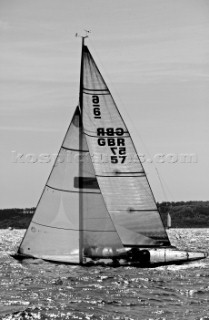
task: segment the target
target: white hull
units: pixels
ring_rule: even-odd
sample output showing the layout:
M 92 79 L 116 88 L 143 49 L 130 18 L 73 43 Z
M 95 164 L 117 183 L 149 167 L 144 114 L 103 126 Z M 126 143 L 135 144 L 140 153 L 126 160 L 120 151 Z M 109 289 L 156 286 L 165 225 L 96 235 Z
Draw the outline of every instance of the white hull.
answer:
M 176 249 L 164 248 L 158 248 L 154 249 L 146 249 L 141 251 L 144 255 L 145 259 L 143 259 L 143 255 L 142 253 L 141 259 L 135 260 L 123 257 L 122 258 L 118 257 L 114 259 L 113 257 L 101 257 L 90 259 L 92 258 L 84 258 L 82 265 L 102 265 L 125 266 L 151 267 L 160 265 L 175 264 L 179 264 L 193 261 L 203 259 L 207 257 L 207 253 L 202 252 L 182 251 Z M 48 255 L 33 257 L 35 256 L 28 256 L 21 254 L 10 255 L 18 260 L 31 259 L 40 259 L 56 263 L 71 264 L 75 264 L 79 265 L 78 258 L 72 259 L 72 257 L 55 255 L 50 256 Z
M 207 254 L 203 252 L 196 252 L 182 251 L 175 249 L 151 249 L 150 251 L 149 249 L 150 255 L 150 263 L 153 264 L 162 263 L 166 264 L 167 263 L 178 263 L 197 260 L 203 259 L 207 257 Z

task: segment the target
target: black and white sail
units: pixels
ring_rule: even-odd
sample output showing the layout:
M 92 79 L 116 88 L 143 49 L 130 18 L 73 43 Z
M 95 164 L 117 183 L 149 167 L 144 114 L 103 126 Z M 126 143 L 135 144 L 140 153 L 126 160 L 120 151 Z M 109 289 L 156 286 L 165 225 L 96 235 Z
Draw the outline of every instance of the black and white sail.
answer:
M 180 251 L 172 248 L 169 240 L 156 205 L 155 200 L 143 167 L 138 156 L 129 132 L 119 112 L 111 94 L 93 58 L 82 38 L 82 51 L 80 84 L 79 107 L 77 107 L 37 206 L 36 211 L 21 243 L 16 258 L 33 257 L 57 262 L 83 264 L 88 260 L 109 259 L 125 261 L 127 264 L 144 262 L 144 253 L 146 253 L 147 263 L 182 261 L 201 259 L 208 256 L 204 253 Z M 134 247 L 150 249 L 140 251 Z

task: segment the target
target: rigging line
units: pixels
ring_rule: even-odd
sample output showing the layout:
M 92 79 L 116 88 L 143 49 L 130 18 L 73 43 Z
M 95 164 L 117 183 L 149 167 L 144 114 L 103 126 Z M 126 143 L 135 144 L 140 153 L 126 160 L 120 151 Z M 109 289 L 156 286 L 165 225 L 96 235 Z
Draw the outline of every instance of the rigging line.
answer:
M 109 92 L 110 92 L 112 97 L 114 96 L 119 103 L 123 108 L 124 113 L 130 121 L 133 127 L 135 132 L 139 138 L 139 139 L 145 150 L 147 155 L 152 159 L 152 157 L 145 144 L 134 123 L 131 119 L 119 96 L 116 91 L 114 86 L 110 80 L 108 82 L 108 86 Z M 100 63 L 100 73 L 101 71 L 101 66 L 103 70 L 104 68 L 102 63 L 99 59 L 97 53 L 96 55 L 97 59 Z M 149 194 L 148 190 L 143 186 L 141 186 L 145 191 L 145 192 Z M 113 98 L 113 103 L 117 105 L 116 106 L 118 105 L 117 101 Z M 105 72 L 101 73 L 104 74 L 106 79 L 108 80 L 109 77 L 107 76 Z M 97 52 L 96 51 L 91 42 L 91 45 L 93 48 L 95 52 Z M 141 161 L 140 156 L 138 153 L 139 160 Z M 110 117 L 112 120 L 112 117 L 110 113 Z M 146 173 L 146 175 L 147 177 L 148 173 Z M 154 164 L 155 170 L 156 168 Z M 153 161 L 150 162 L 153 163 Z M 110 88 L 109 86 L 110 83 Z M 144 163 L 143 166 L 145 165 Z M 162 181 L 161 184 L 162 186 Z M 112 89 L 113 87 L 113 91 Z M 105 82 L 106 84 L 106 81 Z M 159 174 L 158 175 L 159 177 Z M 149 185 L 149 182 L 148 183 Z M 164 191 L 164 188 L 163 189 Z
M 146 187 L 141 184 L 140 185 L 141 187 L 148 196 L 150 196 L 150 193 Z M 97 67 L 96 63 L 92 57 L 94 63 L 92 68 L 95 67 L 93 68 L 97 70 L 98 67 Z M 114 100 L 113 98 L 113 104 L 114 104 L 116 108 L 118 113 L 120 114 L 119 110 L 117 108 L 117 104 Z M 101 76 L 106 86 L 106 81 L 104 79 L 102 75 Z M 89 52 L 88 59 L 92 58 L 91 57 L 90 53 Z M 110 118 L 112 119 L 111 113 L 109 111 Z M 98 68 L 98 71 L 101 75 L 101 70 L 100 72 Z M 88 136 L 88 135 L 85 131 L 84 133 Z M 123 138 L 126 138 L 126 136 L 123 136 Z M 124 125 L 126 128 L 125 122 Z M 126 132 L 129 133 L 129 131 Z M 97 138 L 97 137 L 98 136 L 94 137 Z M 129 137 L 128 135 L 127 137 Z M 111 93 L 111 90 L 110 91 Z
M 106 87 L 107 87 L 110 93 L 111 98 L 112 100 L 112 104 L 116 106 L 115 107 L 117 111 L 117 112 L 121 118 L 121 120 L 124 126 L 126 127 L 126 125 L 120 112 L 117 107 L 117 104 L 113 97 L 115 95 L 113 94 L 112 96 L 111 92 L 111 88 L 110 90 L 109 87 L 106 82 L 105 79 L 102 74 L 104 74 L 106 73 L 104 72 L 101 73 L 101 68 L 98 68 L 96 61 L 95 61 L 90 52 L 89 53 L 89 59 L 91 58 L 95 69 L 98 71 L 98 77 L 100 74 L 101 79 L 102 79 L 105 86 Z M 111 113 L 110 110 L 107 110 L 110 118 L 112 120 L 114 120 L 114 118 L 113 118 Z M 108 79 L 107 75 L 106 77 Z M 111 81 L 108 82 L 111 83 Z M 102 67 L 102 62 L 101 65 Z
M 111 94 L 113 92 L 112 96 L 113 96 L 117 99 L 114 99 L 116 103 L 116 105 L 118 105 L 117 100 L 119 103 L 119 104 L 122 108 L 123 112 L 127 117 L 130 120 L 131 124 L 134 128 L 134 130 L 136 134 L 140 140 L 145 150 L 147 155 L 151 158 L 151 155 L 145 143 L 142 138 L 141 134 L 140 134 L 138 129 L 131 118 L 129 114 L 125 105 L 121 99 L 119 94 L 118 94 L 114 84 L 111 80 L 107 73 L 104 71 L 105 69 L 102 62 L 101 62 L 98 53 L 97 55 L 97 51 L 92 43 L 91 39 L 89 39 L 90 45 L 91 43 L 91 48 L 93 48 L 94 58 L 96 55 L 96 59 L 99 61 L 99 65 L 102 67 L 103 71 L 103 72 L 101 73 L 105 75 L 105 79 L 107 78 L 108 81 L 104 81 L 108 83 L 109 92 L 110 90 Z M 110 83 L 110 87 L 109 89 L 109 85 Z
M 100 71 L 100 67 L 98 68 L 97 64 L 90 52 L 88 51 L 89 52 L 85 53 L 84 57 L 88 63 L 89 71 L 91 74 L 97 74 L 97 70 L 99 74 L 99 78 L 101 75 L 102 81 L 103 79 L 104 84 L 107 89 L 103 90 L 108 92 L 108 94 L 104 94 L 110 96 L 112 100 L 112 103 L 115 104 L 114 99 L 113 101 L 113 97 L 111 93 L 111 92 L 108 87 L 105 80 Z M 89 117 L 88 116 L 89 121 L 93 126 L 94 124 L 93 119 L 92 119 Z M 106 110 L 108 113 L 111 119 L 113 119 L 110 111 L 108 110 Z M 91 65 L 91 60 L 94 63 L 92 64 Z M 95 72 L 96 70 L 96 73 Z
M 125 105 L 121 99 L 119 93 L 118 95 L 117 90 L 115 87 L 114 82 L 113 84 L 110 78 L 106 72 L 104 72 L 105 69 L 102 62 L 101 62 L 97 53 L 97 51 L 94 47 L 91 40 L 89 40 L 90 44 L 91 44 L 91 48 L 93 48 L 94 54 L 94 58 L 96 55 L 96 60 L 98 60 L 99 61 L 99 65 L 101 66 L 103 70 L 102 74 L 105 75 L 105 79 L 109 80 L 108 81 L 104 81 L 108 83 L 108 86 L 110 92 L 111 92 L 117 105 L 119 104 L 122 108 L 122 112 L 125 114 L 130 121 L 132 126 L 134 127 L 134 130 L 136 134 L 140 140 L 146 152 L 151 159 L 151 154 L 150 154 L 148 149 L 141 136 L 138 129 L 131 118 L 129 114 Z M 122 117 L 125 118 L 127 118 L 126 117 Z M 118 101 L 119 103 L 116 102 Z M 121 111 L 121 108 L 120 109 Z
M 129 119 L 133 127 L 136 134 L 139 139 L 141 144 L 142 144 L 145 151 L 145 160 L 146 158 L 146 154 L 148 155 L 149 159 L 152 159 L 152 156 L 148 149 L 148 148 L 143 140 L 141 135 L 140 134 L 138 129 L 126 110 L 125 107 L 123 110 L 125 109 L 125 113 Z M 161 188 L 163 192 L 165 198 L 167 201 L 167 195 L 164 188 L 163 183 L 160 177 L 158 170 L 153 161 L 149 161 L 148 163 L 153 165 L 153 167 L 156 171 L 158 179 L 159 179 Z M 146 160 L 144 164 L 143 162 L 143 166 L 146 167 Z M 146 174 L 148 177 L 148 171 L 146 168 Z M 171 199 L 174 199 L 170 191 Z M 120 100 L 120 104 L 123 105 L 119 97 L 118 100 Z M 141 162 L 140 155 L 140 154 L 138 154 L 140 160 Z M 166 186 L 168 190 L 168 186 L 166 184 Z
M 119 94 L 117 94 L 117 90 L 111 80 L 106 73 L 106 72 L 101 73 L 104 74 L 106 79 L 109 80 L 108 83 L 108 87 L 109 91 L 114 99 L 114 100 L 117 106 L 119 104 L 122 108 L 122 112 L 129 120 L 134 130 L 133 131 L 139 139 L 140 143 L 142 146 L 145 152 L 145 160 L 147 154 L 149 158 L 152 159 L 152 156 L 149 151 L 140 133 L 139 132 L 138 128 L 133 121 L 130 116 L 125 105 L 121 99 Z M 96 50 L 93 45 L 90 39 L 91 48 L 92 46 L 94 53 L 95 51 L 94 56 L 96 56 L 97 60 L 99 61 L 100 65 L 104 71 L 104 67 L 102 62 L 100 61 L 99 56 L 100 55 L 96 54 Z M 154 166 L 153 161 L 149 162 L 149 163 L 153 164 L 154 168 L 156 169 L 155 164 Z M 128 127 L 127 129 L 128 131 L 130 135 L 132 135 Z M 141 161 L 139 152 L 137 152 L 138 156 L 140 160 Z M 143 163 L 143 167 L 145 166 L 146 168 L 146 163 Z M 146 173 L 148 177 L 148 170 L 146 170 Z M 110 113 L 110 118 L 112 118 L 111 115 Z M 120 112 L 121 114 L 121 110 L 120 108 Z M 117 102 L 118 100 L 118 104 Z
M 83 54 L 83 57 L 84 63 L 85 61 L 87 65 L 88 63 L 88 67 L 90 74 L 94 74 L 94 70 L 92 69 L 96 66 L 91 66 L 91 57 L 89 51 L 86 52 L 86 50 Z M 94 123 L 93 118 L 92 120 L 90 116 L 88 116 L 89 123 L 92 124 L 93 128 L 94 127 Z M 83 92 L 84 88 L 82 88 L 82 91 L 85 95 L 85 92 Z M 82 111 L 85 112 L 85 111 L 86 110 Z M 85 70 L 84 71 L 85 73 Z
M 156 166 L 154 166 L 159 180 L 162 190 L 163 193 L 166 201 L 168 201 L 167 192 L 169 195 L 171 200 L 170 200 L 171 202 L 173 198 L 174 200 L 174 198 L 168 187 L 168 186 L 165 181 L 166 180 L 162 181 L 163 180 L 159 173 L 159 172 Z M 165 184 L 166 186 L 167 194 L 166 192 L 164 186 Z
M 168 198 L 165 190 L 161 179 L 157 168 L 155 167 L 156 172 L 159 180 L 162 191 L 166 202 L 167 200 L 168 202 Z
M 105 83 L 108 88 L 109 92 L 110 92 L 113 99 L 113 103 L 117 105 L 116 106 L 118 105 L 117 101 L 122 102 L 118 99 L 118 97 L 119 95 L 115 93 L 118 91 L 116 91 L 114 86 L 112 82 L 110 76 L 109 78 L 107 71 L 106 73 L 106 69 L 104 66 L 103 62 L 100 60 L 99 55 L 93 44 L 91 40 L 90 41 L 91 49 L 93 49 L 92 51 L 94 59 L 94 60 L 97 66 L 99 65 L 99 70 L 101 74 L 103 79 L 105 79 Z M 109 115 L 112 120 L 112 116 L 110 112 L 109 111 Z M 97 60 L 100 63 L 98 64 L 97 65 Z M 96 61 L 95 61 L 95 57 L 96 57 Z M 119 104 L 123 105 L 121 103 Z M 108 86 L 107 84 L 108 82 Z M 116 100 L 115 98 L 116 96 Z M 119 113 L 121 113 L 120 111 Z

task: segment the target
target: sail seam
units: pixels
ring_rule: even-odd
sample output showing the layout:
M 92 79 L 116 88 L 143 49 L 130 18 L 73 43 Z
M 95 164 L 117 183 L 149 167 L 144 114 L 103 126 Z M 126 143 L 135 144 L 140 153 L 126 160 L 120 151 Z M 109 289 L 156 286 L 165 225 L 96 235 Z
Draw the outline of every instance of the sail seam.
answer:
M 115 230 L 95 230 L 83 229 L 79 231 L 91 232 L 95 232 L 110 233 L 115 233 Z
M 131 210 L 127 209 L 129 210 L 124 210 L 120 209 L 121 210 L 113 210 L 115 211 L 111 210 L 111 212 L 116 212 L 117 214 L 118 211 L 122 212 L 120 211 L 125 212 L 127 212 L 128 211 L 129 213 L 134 212 L 152 212 L 154 211 L 158 212 L 158 210 L 156 209 L 129 209 Z
M 71 148 L 67 148 L 63 146 L 60 148 L 67 150 L 75 151 L 80 152 L 89 152 L 89 150 L 82 150 Z
M 42 226 L 49 228 L 58 229 L 64 230 L 79 231 L 94 232 L 115 232 L 115 230 L 97 230 L 81 229 L 65 228 L 60 227 L 50 226 L 43 224 L 38 223 L 34 221 L 33 222 L 34 224 Z
M 80 190 L 76 191 L 63 189 L 55 188 L 48 185 L 45 186 L 51 189 L 63 192 L 76 193 L 87 193 L 96 194 L 100 194 L 101 192 L 86 191 L 82 191 Z
M 144 177 L 145 175 L 146 174 L 136 175 L 123 175 L 125 176 L 121 175 L 116 174 L 114 175 L 95 175 L 98 177 L 113 177 L 122 178 L 120 177 L 124 178 L 125 177 L 125 178 L 130 177 L 136 177 L 136 178 L 140 177 Z
M 119 173 L 126 174 L 145 174 L 145 172 L 144 171 L 140 171 L 130 172 L 132 171 L 128 172 L 122 171 L 124 172 L 117 172 L 117 174 L 121 174 Z
M 117 135 L 111 136 L 101 136 L 103 137 L 98 136 L 94 136 L 89 134 L 84 131 L 83 132 L 84 134 L 90 137 L 97 138 L 97 139 L 100 138 L 107 138 L 105 139 L 114 138 L 118 138 L 118 136 Z M 124 133 L 128 133 L 129 135 L 125 136 L 124 135 L 120 137 L 125 138 L 129 138 L 130 136 L 130 135 L 128 131 L 124 131 Z
M 88 91 L 108 91 L 109 94 L 109 90 L 107 89 L 94 89 L 84 88 L 84 87 L 81 89 Z
M 65 228 L 59 227 L 49 226 L 44 224 L 38 223 L 34 221 L 32 222 L 35 224 L 40 225 L 45 227 L 57 229 L 68 230 L 79 231 L 79 229 Z
M 110 93 L 98 93 L 95 95 L 110 95 Z M 94 95 L 94 93 L 90 93 L 84 92 L 82 93 L 89 95 Z

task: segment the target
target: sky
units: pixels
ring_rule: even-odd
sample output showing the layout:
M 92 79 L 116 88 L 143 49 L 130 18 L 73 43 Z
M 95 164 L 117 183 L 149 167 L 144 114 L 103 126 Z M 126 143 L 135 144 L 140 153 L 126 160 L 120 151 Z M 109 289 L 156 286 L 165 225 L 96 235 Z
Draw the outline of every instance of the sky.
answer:
M 54 154 L 58 151 L 78 101 L 81 46 L 81 39 L 75 37 L 75 33 L 83 33 L 84 29 L 92 30 L 87 43 L 91 52 L 111 91 L 119 109 L 128 127 L 142 161 L 157 201 L 209 200 L 209 125 L 209 2 L 205 0 L 43 0 L 0 0 L 0 178 L 0 208 L 36 206 L 53 163 L 28 162 L 27 154 L 32 154 L 37 157 L 43 153 Z M 189 155 L 186 161 L 183 154 Z M 20 161 L 19 154 L 24 154 Z

